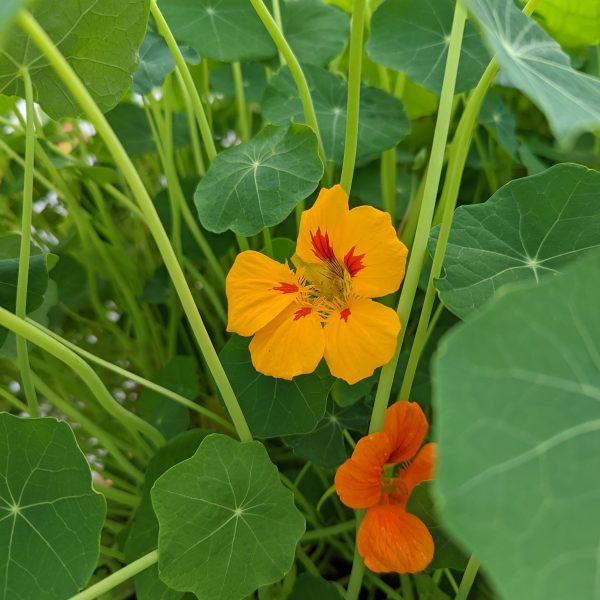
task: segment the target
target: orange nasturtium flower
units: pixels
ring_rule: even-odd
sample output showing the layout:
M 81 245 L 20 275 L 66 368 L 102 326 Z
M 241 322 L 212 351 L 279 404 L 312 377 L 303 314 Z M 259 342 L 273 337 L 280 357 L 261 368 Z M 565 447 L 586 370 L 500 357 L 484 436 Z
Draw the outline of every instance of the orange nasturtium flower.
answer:
M 357 536 L 357 548 L 368 568 L 375 572 L 415 573 L 426 568 L 433 558 L 434 544 L 428 529 L 420 519 L 406 511 L 406 504 L 415 486 L 433 477 L 436 447 L 433 443 L 422 445 L 428 429 L 427 419 L 418 404 L 400 400 L 387 409 L 383 431 L 370 434 L 359 440 L 350 459 L 340 466 L 335 477 L 335 488 L 342 502 L 349 507 L 357 509 L 367 509 Z
M 312 372 L 324 356 L 332 374 L 352 384 L 372 374 L 375 369 L 389 361 L 394 354 L 401 323 L 395 311 L 370 299 L 390 294 L 398 289 L 404 275 L 407 249 L 398 239 L 389 215 L 368 205 L 349 210 L 347 193 L 338 185 L 330 189 L 322 189 L 313 207 L 302 214 L 294 261 L 295 270 L 258 252 L 244 251 L 238 255 L 227 277 L 226 290 L 228 301 L 228 331 L 244 336 L 254 336 L 249 347 L 254 368 L 263 374 L 285 379 Z

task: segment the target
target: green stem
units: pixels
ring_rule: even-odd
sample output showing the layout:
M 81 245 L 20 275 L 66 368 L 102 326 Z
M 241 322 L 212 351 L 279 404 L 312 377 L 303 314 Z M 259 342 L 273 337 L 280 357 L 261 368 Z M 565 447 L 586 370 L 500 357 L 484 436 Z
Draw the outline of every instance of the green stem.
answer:
M 354 0 L 352 13 L 349 56 L 347 112 L 344 153 L 340 183 L 343 189 L 350 195 L 355 163 L 358 138 L 361 74 L 363 46 L 363 39 L 365 18 L 366 0 Z
M 104 495 L 108 499 L 112 501 L 134 509 L 138 506 L 141 500 L 140 496 L 128 493 L 110 486 L 104 485 L 94 482 L 93 487 L 95 491 Z
M 382 199 L 384 210 L 390 214 L 393 223 L 395 222 L 396 214 L 396 187 L 397 163 L 396 146 L 383 152 L 381 156 L 380 174 Z
M 141 572 L 158 562 L 158 550 L 155 550 L 145 555 L 83 591 L 71 597 L 71 600 L 92 600 L 111 590 Z
M 265 248 L 267 255 L 271 258 L 273 258 L 273 249 L 272 240 L 269 227 L 265 227 L 263 231 L 263 236 Z
M 400 576 L 402 591 L 402 593 L 404 600 L 415 600 L 414 592 L 410 575 L 406 574 L 401 574 Z
M 305 542 L 313 541 L 354 530 L 356 526 L 356 520 L 350 520 L 345 522 L 319 529 L 309 531 L 302 536 L 302 541 Z
M 250 133 L 245 95 L 243 78 L 241 66 L 239 62 L 232 62 L 232 69 L 237 107 L 240 138 L 242 142 L 247 142 L 250 138 Z
M 273 40 L 279 51 L 287 63 L 298 90 L 302 105 L 306 122 L 314 131 L 317 138 L 320 158 L 324 164 L 326 162 L 324 149 L 309 87 L 306 79 L 299 62 L 273 17 L 269 11 L 263 0 L 250 0 L 257 14 Z
M 471 556 L 465 570 L 458 590 L 455 597 L 455 600 L 467 600 L 469 594 L 473 585 L 479 568 L 479 564 L 475 558 Z
M 210 163 L 216 157 L 217 153 L 211 129 L 207 119 L 205 111 L 189 70 L 179 47 L 170 29 L 155 0 L 151 0 L 150 6 L 150 10 L 155 20 L 158 31 L 165 40 L 174 59 L 178 70 L 182 78 L 185 87 L 191 99 L 192 105 L 205 147 L 208 158 Z
M 356 544 L 355 545 L 354 553 L 349 583 L 346 591 L 345 600 L 358 600 L 362 587 L 362 583 L 365 571 L 365 565 L 363 560 L 358 551 Z M 357 533 L 364 515 L 364 511 L 355 511 L 356 515 L 356 530 Z
M 370 431 L 377 431 L 381 429 L 406 329 L 410 315 L 427 249 L 427 244 L 444 160 L 444 156 L 450 123 L 450 119 L 466 14 L 462 4 L 457 2 L 455 9 L 437 119 L 432 146 L 432 150 L 425 183 L 422 202 L 413 246 L 411 250 L 409 263 L 397 310 L 402 325 L 395 354 L 391 361 L 382 367 L 371 418 Z
M 280 0 L 272 0 L 273 14 L 274 19 L 279 30 L 284 34 L 283 25 L 280 6 Z M 278 49 L 279 60 L 281 65 L 285 65 L 286 63 L 285 59 L 280 50 Z
M 104 116 L 75 72 L 31 14 L 27 11 L 21 10 L 18 17 L 18 22 L 46 57 L 73 96 L 79 103 L 110 151 L 128 183 L 143 213 L 147 225 L 157 245 L 172 280 L 201 352 L 221 393 L 241 441 L 252 441 L 252 436 L 234 392 L 222 366 L 198 310 L 182 269 L 177 260 L 153 203 L 128 155 Z
M 0 387 L 0 397 L 3 398 L 16 408 L 18 410 L 22 412 L 28 412 L 28 406 L 22 402 L 16 397 L 8 391 Z
M 26 130 L 25 153 L 25 166 L 23 192 L 21 230 L 20 247 L 15 312 L 18 317 L 22 318 L 26 317 L 31 240 L 33 189 L 34 154 L 35 140 L 33 91 L 31 79 L 27 67 L 22 67 L 21 74 L 24 82 L 26 103 Z M 17 360 L 29 413 L 33 417 L 39 417 L 39 405 L 32 377 L 28 354 L 27 343 L 23 337 L 17 335 L 16 340 Z
M 206 171 L 202 154 L 198 132 L 198 128 L 196 124 L 192 101 L 184 82 L 180 72 L 178 69 L 175 73 L 186 108 L 186 115 L 188 124 L 188 128 L 191 138 L 194 161 L 197 174 L 203 176 Z

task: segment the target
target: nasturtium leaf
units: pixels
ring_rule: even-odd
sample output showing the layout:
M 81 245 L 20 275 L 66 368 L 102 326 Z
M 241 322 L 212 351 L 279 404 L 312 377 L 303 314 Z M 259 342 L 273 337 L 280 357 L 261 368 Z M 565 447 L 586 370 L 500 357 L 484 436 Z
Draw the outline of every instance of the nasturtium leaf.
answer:
M 19 10 L 27 4 L 26 0 L 3 0 L 0 6 L 0 47 L 1 49 L 5 34 L 15 19 Z
M 287 41 L 301 63 L 323 66 L 342 51 L 349 34 L 349 20 L 347 15 L 338 8 L 331 6 L 320 0 L 282 0 L 281 7 L 282 28 Z
M 513 159 L 517 154 L 518 142 L 516 136 L 516 120 L 513 114 L 501 97 L 500 94 L 493 90 L 489 90 L 482 105 L 479 117 L 479 121 L 486 129 L 490 133 L 495 137 L 497 141 Z
M 100 108 L 105 112 L 114 107 L 131 84 L 133 72 L 137 65 L 138 48 L 143 38 L 148 18 L 149 0 L 64 0 L 57 2 L 50 0 L 39 0 L 32 6 L 32 14 L 73 68 Z M 19 67 L 24 66 L 30 70 L 36 99 L 48 115 L 55 119 L 79 115 L 81 110 L 45 58 L 23 30 L 14 28 L 0 58 L 0 93 L 24 96 L 23 84 L 19 74 Z
M 415 82 L 436 93 L 440 94 L 448 49 L 454 9 L 454 3 L 450 0 L 385 0 L 373 14 L 369 39 L 367 43 L 367 51 L 372 60 L 387 67 L 403 71 Z M 456 92 L 464 91 L 474 87 L 490 59 L 475 29 L 468 22 L 464 34 L 456 86 Z
M 149 93 L 153 88 L 161 85 L 165 79 L 175 68 L 175 61 L 164 39 L 158 34 L 148 29 L 144 38 L 140 48 L 139 64 L 137 69 L 133 75 L 133 84 L 132 88 L 134 92 L 144 95 Z
M 289 262 L 295 253 L 296 246 L 296 242 L 288 238 L 279 237 L 272 239 L 271 248 L 272 246 L 272 258 L 279 262 Z M 268 254 L 267 250 L 264 246 L 260 251 L 264 254 Z
M 410 130 L 410 124 L 405 114 L 401 101 L 380 89 L 363 86 L 361 90 L 357 156 L 357 162 L 361 164 L 379 155 L 382 151 L 392 147 L 404 138 Z M 347 83 L 340 77 L 326 70 L 306 64 L 304 70 L 312 95 L 313 101 L 327 159 L 340 163 L 343 157 L 345 138 L 347 91 Z M 288 67 L 284 67 L 270 79 L 263 98 L 262 110 L 265 119 L 272 122 L 285 122 L 290 119 L 299 122 L 304 122 L 304 112 L 292 77 Z
M 298 376 L 289 381 L 259 374 L 253 367 L 248 346 L 251 339 L 233 335 L 220 353 L 221 361 L 235 392 L 251 431 L 255 437 L 266 438 L 312 431 L 324 416 L 327 397 L 334 380 L 325 369 L 319 369 L 311 374 Z
M 22 419 L 0 412 L 0 535 L 0 579 L 3 588 L 2 599 L 33 598 L 37 600 L 53 600 L 71 597 L 88 582 L 96 565 L 100 548 L 100 535 L 106 511 L 106 504 L 103 496 L 93 491 L 90 468 L 76 442 L 72 431 L 66 423 L 52 418 L 34 419 Z
M 338 587 L 332 582 L 330 582 L 309 573 L 301 573 L 296 580 L 291 594 L 287 600 L 342 600 L 343 596 Z
M 268 125 L 249 142 L 235 146 L 219 154 L 212 163 L 204 178 L 200 182 L 195 194 L 195 201 L 201 223 L 207 230 L 219 233 L 229 229 L 243 236 L 255 235 L 265 228 L 281 223 L 292 211 L 297 203 L 316 189 L 323 172 L 323 166 L 318 156 L 316 136 L 308 126 L 297 124 L 279 126 Z
M 374 374 L 352 385 L 347 383 L 341 379 L 337 379 L 331 391 L 332 399 L 341 407 L 351 406 L 361 399 L 365 398 L 371 391 L 379 378 L 379 371 L 376 370 Z
M 265 28 L 248 0 L 197 0 L 193 2 L 186 0 L 160 0 L 159 6 L 177 40 L 194 48 L 202 57 L 224 62 L 267 59 L 276 55 L 276 48 Z
M 600 3 L 596 0 L 545 0 L 536 7 L 535 15 L 550 34 L 562 44 L 568 47 L 592 46 L 600 43 Z
M 333 468 L 339 466 L 348 456 L 344 440 L 343 429 L 347 429 L 366 434 L 370 417 L 370 409 L 362 403 L 358 403 L 346 408 L 338 407 L 334 401 L 329 400 L 324 418 L 320 421 L 313 431 L 303 435 L 286 436 L 283 441 L 294 450 L 295 454 L 310 461 L 319 466 L 326 468 Z
M 149 462 L 146 470 L 141 500 L 134 514 L 131 528 L 125 544 L 125 555 L 128 562 L 134 561 L 157 547 L 159 527 L 151 502 L 150 491 L 157 478 L 173 466 L 191 457 L 198 448 L 200 443 L 210 432 L 199 429 L 192 429 L 176 436 L 170 440 L 153 455 Z M 184 597 L 191 595 L 176 591 L 168 587 L 159 577 L 157 564 L 139 573 L 134 579 L 137 600 L 179 600 Z
M 241 65 L 245 99 L 248 102 L 258 102 L 261 98 L 267 82 L 265 65 L 258 63 L 245 63 Z M 232 65 L 223 62 L 210 71 L 209 77 L 210 77 L 211 90 L 215 93 L 231 99 L 235 98 L 235 86 L 233 76 Z
M 153 390 L 145 388 L 141 393 L 137 403 L 138 412 L 141 417 L 152 424 L 168 439 L 185 430 L 189 424 L 189 412 L 187 408 Z M 194 358 L 190 356 L 175 356 L 151 379 L 156 383 L 191 400 L 197 396 L 200 390 L 198 379 L 197 364 Z
M 568 141 L 585 131 L 593 131 L 600 128 L 600 79 L 575 71 L 570 65 L 569 58 L 555 41 L 532 19 L 521 12 L 514 3 L 503 0 L 465 0 L 465 4 L 476 18 L 482 27 L 485 40 L 501 65 L 503 74 L 543 111 L 553 132 L 558 139 Z
M 436 281 L 435 285 L 445 306 L 461 318 L 480 307 L 506 283 L 518 281 L 536 281 L 550 274 L 556 274 L 578 255 L 600 246 L 600 173 L 575 164 L 560 164 L 539 174 L 512 181 L 500 189 L 486 203 L 460 207 L 456 210 L 444 259 L 444 277 Z M 435 228 L 430 239 L 430 251 L 434 251 L 440 228 Z
M 456 538 L 477 557 L 503 598 L 514 600 L 562 600 L 566 598 L 593 598 L 598 575 L 600 472 L 600 324 L 598 317 L 598 291 L 600 287 L 600 254 L 596 251 L 572 264 L 563 274 L 501 295 L 488 308 L 454 329 L 443 341 L 434 361 L 433 376 L 439 467 L 436 477 L 443 523 Z
M 276 467 L 272 464 L 263 445 L 258 442 L 242 443 L 220 434 L 211 434 L 204 439 L 194 456 L 170 469 L 157 480 L 151 492 L 152 503 L 159 522 L 159 568 L 161 580 L 175 589 L 193 592 L 202 600 L 240 600 L 260 587 L 280 580 L 293 564 L 296 545 L 305 531 L 305 520 L 295 506 L 292 493 L 281 483 Z

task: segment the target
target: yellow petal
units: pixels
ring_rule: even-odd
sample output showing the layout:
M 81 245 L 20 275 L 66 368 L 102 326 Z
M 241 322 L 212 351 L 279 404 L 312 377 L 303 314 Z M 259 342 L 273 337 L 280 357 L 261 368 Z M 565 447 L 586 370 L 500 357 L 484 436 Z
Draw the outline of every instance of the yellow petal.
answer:
M 325 339 L 325 358 L 332 374 L 352 384 L 371 375 L 376 368 L 388 362 L 395 352 L 400 325 L 399 319 L 395 311 L 377 302 L 364 298 L 357 298 L 350 301 L 347 307 L 331 314 L 324 327 Z
M 371 298 L 384 296 L 397 290 L 403 280 L 408 250 L 398 238 L 389 214 L 370 206 L 361 206 L 350 210 L 341 235 L 337 235 L 333 250 L 344 262 L 346 267 L 352 276 L 352 288 L 359 295 Z
M 244 251 L 238 255 L 226 279 L 226 293 L 228 301 L 228 318 L 227 331 L 237 333 L 243 336 L 250 336 L 263 327 L 294 301 L 298 294 L 299 288 L 297 277 L 288 265 L 280 263 L 256 251 Z
M 340 185 L 329 188 L 322 188 L 312 208 L 302 213 L 296 250 L 296 255 L 306 263 L 314 263 L 333 258 L 333 249 L 340 235 L 349 212 L 347 195 Z
M 324 335 L 320 320 L 314 309 L 295 304 L 288 307 L 272 321 L 256 333 L 249 346 L 252 362 L 256 370 L 265 375 L 289 380 L 298 375 L 313 372 L 323 356 L 324 348 Z

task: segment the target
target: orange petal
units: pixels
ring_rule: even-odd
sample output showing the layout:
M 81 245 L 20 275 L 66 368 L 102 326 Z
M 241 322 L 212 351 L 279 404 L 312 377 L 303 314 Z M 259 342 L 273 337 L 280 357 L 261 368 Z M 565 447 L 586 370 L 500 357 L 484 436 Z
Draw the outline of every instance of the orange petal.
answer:
M 336 237 L 334 248 L 336 255 L 343 259 L 346 267 L 352 276 L 353 290 L 359 295 L 371 298 L 383 296 L 398 290 L 404 276 L 408 249 L 398 238 L 389 214 L 370 206 L 359 206 L 350 211 L 340 236 Z
M 371 571 L 380 572 L 416 573 L 425 569 L 432 560 L 434 552 L 434 544 L 430 533 L 422 521 L 402 508 L 391 504 L 383 504 L 369 509 L 362 522 L 357 537 L 358 550 L 366 565 Z
M 422 445 L 428 430 L 428 424 L 427 419 L 420 406 L 416 402 L 398 401 L 390 406 L 386 411 L 383 429 L 390 439 L 393 450 L 390 462 L 395 463 L 407 461 L 415 457 Z
M 434 476 L 437 454 L 437 445 L 434 443 L 428 443 L 421 449 L 413 461 L 409 466 L 401 475 L 402 480 L 407 487 L 409 495 L 416 486 L 425 481 L 431 480 Z
M 298 294 L 299 287 L 297 277 L 287 264 L 279 263 L 261 253 L 253 251 L 244 251 L 237 256 L 226 278 L 226 293 L 228 301 L 228 318 L 227 331 L 237 333 L 243 336 L 250 336 L 263 327 L 294 301 Z
M 376 432 L 360 439 L 357 444 L 350 459 L 346 460 L 338 469 L 335 476 L 335 488 L 343 504 L 352 508 L 367 508 L 375 505 L 379 501 L 381 493 L 382 469 L 388 461 L 390 450 L 390 445 L 387 436 L 380 432 Z
M 306 263 L 314 263 L 333 258 L 333 249 L 340 235 L 349 213 L 347 195 L 339 184 L 329 189 L 322 188 L 312 208 L 302 213 L 296 249 L 296 255 Z
M 320 320 L 313 308 L 302 307 L 296 303 L 286 309 L 264 327 L 257 332 L 249 346 L 252 362 L 256 370 L 265 375 L 289 380 L 298 375 L 313 372 L 323 356 L 324 348 L 324 335 Z
M 352 384 L 371 375 L 376 368 L 388 362 L 395 352 L 400 325 L 399 319 L 395 311 L 377 302 L 364 298 L 356 298 L 351 300 L 345 308 L 331 314 L 326 323 L 324 330 L 326 339 L 325 358 L 332 374 Z

